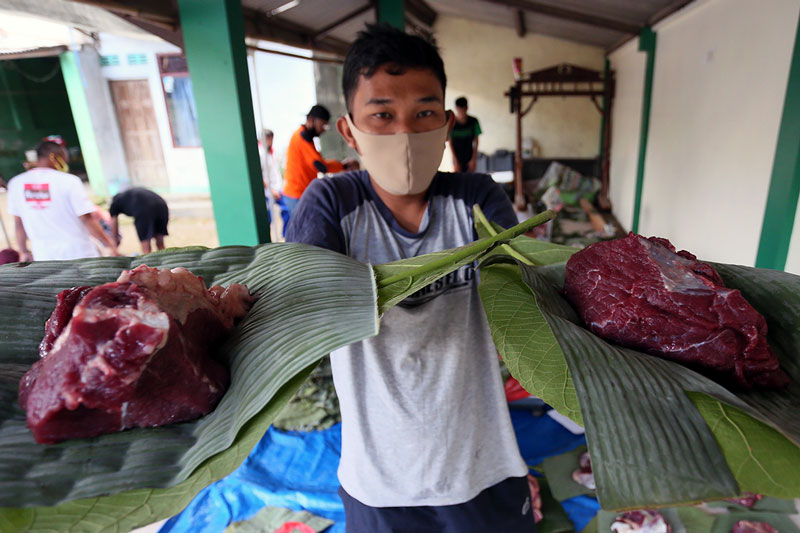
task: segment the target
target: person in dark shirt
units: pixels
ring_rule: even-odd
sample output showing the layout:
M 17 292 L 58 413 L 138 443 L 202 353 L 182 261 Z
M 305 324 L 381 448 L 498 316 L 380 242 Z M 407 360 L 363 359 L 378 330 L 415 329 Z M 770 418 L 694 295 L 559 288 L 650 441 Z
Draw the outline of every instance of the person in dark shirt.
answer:
M 468 105 L 466 97 L 459 97 L 455 102 L 456 107 L 455 114 L 455 121 L 454 126 L 449 136 L 451 152 L 453 156 L 454 172 L 474 172 L 476 167 L 476 161 L 478 150 L 478 137 L 482 132 L 478 121 L 475 117 L 467 115 Z
M 151 253 L 151 239 L 155 239 L 157 250 L 165 249 L 164 236 L 168 234 L 167 227 L 169 216 L 168 207 L 164 199 L 157 194 L 147 189 L 139 187 L 134 187 L 114 196 L 109 211 L 112 218 L 111 227 L 111 234 L 115 236 L 118 244 L 120 239 L 118 231 L 118 217 L 120 213 L 134 218 L 134 223 L 141 246 L 142 254 Z

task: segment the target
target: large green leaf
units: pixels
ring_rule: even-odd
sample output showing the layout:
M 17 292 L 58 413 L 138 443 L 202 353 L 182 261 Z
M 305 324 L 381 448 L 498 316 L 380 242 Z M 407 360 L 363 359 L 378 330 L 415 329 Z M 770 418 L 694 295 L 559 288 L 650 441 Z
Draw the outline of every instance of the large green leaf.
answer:
M 392 262 L 374 267 L 378 288 L 378 305 L 380 313 L 402 301 L 405 297 L 426 286 L 446 274 L 476 261 L 490 253 L 494 249 L 540 224 L 552 219 L 556 215 L 551 211 L 546 211 L 507 230 L 494 231 L 492 235 L 470 244 L 458 248 Z M 479 207 L 475 204 L 474 209 L 476 213 L 480 213 Z
M 800 448 L 793 443 L 772 427 L 755 419 L 739 409 L 700 392 L 687 392 L 688 395 L 710 427 L 717 440 L 728 463 L 733 469 L 735 476 L 747 491 L 762 494 L 767 494 L 780 498 L 794 498 L 800 496 Z M 776 477 L 775 472 L 781 473 Z
M 300 373 L 282 388 L 262 411 L 246 423 L 238 435 L 234 445 L 203 463 L 183 482 L 173 487 L 157 489 L 140 489 L 107 496 L 77 500 L 51 507 L 0 508 L 0 530 L 4 533 L 28 532 L 43 533 L 124 533 L 132 529 L 170 517 L 185 508 L 202 489 L 233 471 L 241 464 L 264 434 L 269 425 L 311 372 L 315 364 Z
M 512 374 L 528 392 L 544 400 L 561 413 L 582 425 L 577 395 L 561 348 L 547 322 L 532 300 L 533 296 L 521 277 L 519 266 L 510 264 L 482 265 L 479 292 L 495 345 Z
M 3 364 L 0 379 L 0 503 L 5 507 L 40 506 L 143 488 L 165 488 L 183 482 L 201 464 L 231 446 L 246 423 L 265 408 L 288 382 L 331 350 L 377 333 L 376 289 L 371 268 L 339 254 L 304 245 L 282 244 L 253 248 L 233 247 L 210 250 L 189 249 L 152 254 L 140 259 L 109 258 L 64 262 L 46 262 L 0 268 L 0 360 Z M 16 402 L 18 380 L 24 370 L 38 358 L 36 347 L 59 290 L 76 285 L 101 283 L 116 279 L 121 270 L 143 263 L 159 267 L 185 266 L 211 283 L 244 283 L 260 297 L 222 350 L 230 362 L 231 386 L 214 412 L 196 421 L 149 429 L 139 429 L 88 439 L 71 440 L 55 445 L 37 445 L 24 424 L 26 418 Z M 270 420 L 262 420 L 262 433 L 266 428 Z
M 670 504 L 732 496 L 741 489 L 784 497 L 800 496 L 800 483 L 796 468 L 786 468 L 789 462 L 797 460 L 796 408 L 800 403 L 793 391 L 798 378 L 791 363 L 783 365 L 796 382 L 787 390 L 737 394 L 677 364 L 606 343 L 579 325 L 578 317 L 559 293 L 563 280 L 563 265 L 538 268 L 495 263 L 481 267 L 481 294 L 500 354 L 520 362 L 508 366 L 524 386 L 560 410 L 578 421 L 569 408 L 571 402 L 579 399 L 598 485 L 598 496 L 604 508 L 617 509 Z M 796 277 L 780 273 L 782 286 L 760 291 L 763 301 L 754 298 L 750 301 L 769 318 L 769 313 L 784 314 L 800 296 Z M 698 409 L 684 391 L 703 393 L 745 417 L 734 427 L 743 434 L 735 439 L 718 418 Z M 731 286 L 757 292 L 758 287 L 770 283 L 760 275 L 775 276 L 742 267 L 730 267 L 751 277 L 733 280 L 725 268 L 720 269 Z M 797 322 L 779 317 L 770 322 L 770 339 L 797 335 Z M 748 447 L 765 441 L 765 429 L 769 429 L 769 454 L 765 443 L 757 454 L 756 469 Z M 787 353 L 791 340 L 778 347 L 781 358 L 797 358 L 799 352 Z M 561 371 L 562 379 L 548 379 L 548 387 L 537 386 L 541 375 L 558 376 Z M 500 286 L 520 288 L 513 297 L 500 293 Z M 498 311 L 498 301 L 515 305 Z M 509 336 L 515 340 L 511 351 L 507 350 Z M 556 354 L 564 358 L 559 366 Z M 774 482 L 764 483 L 765 476 Z
M 525 265 L 548 265 L 563 262 L 579 250 L 572 247 L 546 242 L 520 235 L 491 251 L 486 258 L 496 255 L 507 255 Z M 491 238 L 502 232 L 503 228 L 487 219 L 477 204 L 473 208 L 476 230 L 480 238 Z
M 0 507 L 1 531 L 87 531 L 125 530 L 178 513 L 200 489 L 233 470 L 245 457 L 321 356 L 336 348 L 377 333 L 378 301 L 382 312 L 431 281 L 479 258 L 486 250 L 533 227 L 538 221 L 529 221 L 498 236 L 470 246 L 392 264 L 374 269 L 335 253 L 304 245 L 280 244 L 249 248 L 244 247 L 173 249 L 139 258 L 109 258 L 0 267 L 0 372 Z M 144 264 L 160 267 L 185 267 L 212 284 L 246 283 L 260 298 L 222 349 L 231 366 L 232 385 L 215 411 L 198 421 L 150 429 L 141 429 L 47 446 L 35 444 L 24 425 L 24 414 L 15 402 L 18 379 L 37 358 L 37 346 L 58 292 L 67 287 L 113 281 L 122 270 Z M 376 287 L 375 277 L 384 284 Z

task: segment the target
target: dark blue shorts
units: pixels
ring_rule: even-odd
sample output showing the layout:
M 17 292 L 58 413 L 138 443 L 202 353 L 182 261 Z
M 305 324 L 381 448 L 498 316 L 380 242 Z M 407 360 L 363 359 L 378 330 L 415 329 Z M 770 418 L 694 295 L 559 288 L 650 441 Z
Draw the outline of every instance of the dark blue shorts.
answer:
M 535 533 L 536 529 L 531 506 L 530 491 L 526 477 L 507 479 L 483 491 L 470 501 L 460 504 L 444 506 L 400 507 L 385 507 L 379 508 L 367 506 L 355 499 L 340 487 L 339 492 L 345 508 L 347 533 L 493 533 L 499 532 L 508 533 L 514 532 Z

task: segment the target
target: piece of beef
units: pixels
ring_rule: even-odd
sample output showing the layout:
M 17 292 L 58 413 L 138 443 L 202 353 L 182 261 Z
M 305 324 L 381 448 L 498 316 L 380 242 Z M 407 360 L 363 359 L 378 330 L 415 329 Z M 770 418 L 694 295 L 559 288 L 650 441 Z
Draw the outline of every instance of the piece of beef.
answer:
M 615 533 L 671 533 L 671 526 L 659 512 L 652 510 L 643 510 L 626 511 L 621 515 L 617 516 L 610 529 Z
M 0 265 L 11 263 L 19 262 L 20 258 L 19 254 L 16 250 L 9 248 L 0 250 Z
M 162 270 L 142 266 L 121 275 L 118 281 L 98 286 L 69 289 L 59 294 L 57 306 L 46 326 L 46 334 L 40 347 L 44 355 L 20 381 L 19 399 L 37 443 L 54 443 L 70 438 L 89 437 L 133 427 L 150 427 L 193 419 L 212 411 L 228 387 L 229 377 L 227 369 L 213 357 L 214 349 L 233 326 L 234 320 L 246 314 L 253 300 L 245 286 L 216 287 L 206 290 L 203 280 L 184 269 Z
M 741 520 L 736 522 L 731 530 L 731 533 L 779 533 L 777 529 L 776 529 L 766 522 L 754 521 Z
M 588 452 L 583 452 L 579 458 L 579 468 L 572 472 L 572 479 L 577 483 L 591 490 L 596 490 L 596 485 L 591 464 L 591 460 Z
M 739 505 L 744 507 L 751 508 L 759 501 L 764 497 L 760 494 L 749 492 L 744 492 L 743 495 L 737 498 L 727 498 L 723 500 L 725 501 Z
M 757 386 L 777 388 L 788 385 L 789 378 L 779 367 L 779 362 L 766 341 L 767 327 L 765 320 L 744 298 L 738 290 L 727 288 L 718 274 L 710 265 L 697 261 L 695 256 L 686 251 L 676 252 L 669 240 L 653 237 L 649 239 L 631 233 L 625 238 L 597 243 L 573 255 L 566 265 L 565 294 L 591 331 L 605 339 L 710 372 L 742 388 Z
M 39 349 L 40 357 L 45 357 L 51 350 L 56 340 L 63 331 L 70 320 L 75 307 L 93 287 L 89 286 L 80 286 L 61 291 L 57 296 L 57 302 L 56 307 L 45 325 L 45 334 L 40 344 Z

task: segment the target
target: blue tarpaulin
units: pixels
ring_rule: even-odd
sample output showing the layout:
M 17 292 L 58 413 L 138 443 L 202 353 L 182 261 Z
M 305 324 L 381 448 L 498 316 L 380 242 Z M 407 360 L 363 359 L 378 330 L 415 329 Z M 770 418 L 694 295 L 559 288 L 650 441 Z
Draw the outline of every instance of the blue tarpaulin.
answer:
M 336 473 L 341 446 L 341 428 L 338 424 L 327 430 L 310 432 L 284 432 L 271 428 L 240 467 L 228 476 L 201 491 L 183 512 L 168 520 L 161 529 L 160 533 L 221 533 L 231 522 L 249 519 L 265 506 L 276 506 L 305 511 L 336 521 L 327 532 L 344 533 L 344 509 L 337 492 L 339 485 Z M 574 435 L 548 416 L 535 416 L 528 411 L 511 410 L 511 416 L 523 458 L 530 466 L 538 464 L 546 457 L 567 452 L 585 443 L 583 435 Z M 561 503 L 579 532 L 593 517 L 599 508 L 596 499 L 586 496 L 579 496 Z

